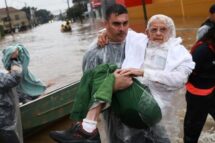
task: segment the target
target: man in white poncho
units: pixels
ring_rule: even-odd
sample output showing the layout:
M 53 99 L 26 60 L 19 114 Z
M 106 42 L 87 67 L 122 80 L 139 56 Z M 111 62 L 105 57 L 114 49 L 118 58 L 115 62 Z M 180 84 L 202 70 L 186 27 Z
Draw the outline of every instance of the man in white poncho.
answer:
M 100 50 L 96 44 L 90 46 L 94 47 L 85 55 L 83 69 L 87 70 L 95 67 L 99 64 L 108 63 L 114 63 L 124 70 L 117 70 L 115 73 L 116 79 L 118 75 L 124 76 L 137 77 L 141 82 L 149 87 L 153 95 L 160 105 L 162 109 L 163 117 L 165 120 L 166 113 L 172 113 L 171 109 L 172 103 L 171 101 L 174 97 L 175 91 L 184 86 L 187 80 L 188 75 L 191 73 L 194 66 L 191 56 L 187 50 L 181 45 L 181 39 L 175 38 L 175 27 L 173 22 L 169 17 L 162 15 L 154 15 L 149 21 L 146 32 L 147 36 L 141 33 L 137 33 L 133 31 L 128 31 L 125 42 L 123 39 L 120 44 L 113 46 L 109 45 L 113 44 L 110 37 L 110 44 Z M 111 143 L 166 143 L 170 142 L 161 121 L 160 124 L 147 129 L 138 129 L 127 127 L 112 111 L 110 107 L 104 114 L 107 125 L 107 131 Z M 57 131 L 51 133 L 51 137 L 58 141 L 64 141 L 71 142 L 77 137 L 81 138 L 88 137 L 86 140 L 89 142 L 89 134 L 95 135 L 97 117 L 96 120 L 90 120 L 88 115 L 82 122 L 66 131 Z M 87 123 L 87 130 L 92 130 L 85 135 L 83 135 Z M 117 48 L 122 50 L 119 54 L 114 52 Z M 118 22 L 119 26 L 123 27 L 124 22 Z M 116 90 L 123 89 L 123 88 L 117 86 Z M 109 36 L 108 29 L 107 30 L 107 38 Z M 101 110 L 102 106 L 97 106 Z M 98 116 L 97 111 L 94 116 Z M 174 124 L 169 126 L 175 126 Z M 117 61 L 113 60 L 117 59 Z

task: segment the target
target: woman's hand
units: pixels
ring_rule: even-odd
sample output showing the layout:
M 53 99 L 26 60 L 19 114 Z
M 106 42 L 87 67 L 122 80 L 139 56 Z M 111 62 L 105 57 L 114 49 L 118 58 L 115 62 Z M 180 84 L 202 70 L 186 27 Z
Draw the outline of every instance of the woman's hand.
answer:
M 121 69 L 119 73 L 120 74 L 126 76 L 136 77 L 137 76 L 144 76 L 144 71 L 141 69 L 131 68 L 127 68 L 129 69 Z
M 98 41 L 97 42 L 99 43 L 97 43 L 99 47 L 105 47 L 105 44 L 106 46 L 109 42 L 109 41 L 106 31 L 103 31 L 98 37 Z
M 133 82 L 132 77 L 128 76 L 121 75 L 120 73 L 120 69 L 117 69 L 114 73 L 115 78 L 114 91 L 125 89 L 129 87 L 131 85 L 132 85 Z

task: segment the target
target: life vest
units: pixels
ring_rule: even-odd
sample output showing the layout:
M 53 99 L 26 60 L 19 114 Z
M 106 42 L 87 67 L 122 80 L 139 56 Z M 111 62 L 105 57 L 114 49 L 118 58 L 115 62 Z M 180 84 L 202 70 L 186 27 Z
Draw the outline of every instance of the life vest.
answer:
M 203 89 L 195 87 L 192 83 L 188 82 L 186 85 L 187 91 L 188 91 L 193 94 L 195 95 L 202 96 L 206 96 L 210 94 L 214 91 L 215 87 L 215 86 L 211 88 L 207 89 Z

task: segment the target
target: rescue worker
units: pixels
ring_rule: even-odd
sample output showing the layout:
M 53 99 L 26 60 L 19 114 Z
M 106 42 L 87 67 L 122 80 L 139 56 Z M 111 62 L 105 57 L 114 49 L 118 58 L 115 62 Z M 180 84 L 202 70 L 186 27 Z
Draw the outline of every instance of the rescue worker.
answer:
M 213 27 L 209 29 L 209 30 L 203 37 L 202 39 L 201 39 L 192 47 L 191 52 L 193 59 L 196 64 L 196 66 L 194 70 L 190 76 L 187 84 L 186 85 L 187 89 L 186 98 L 187 106 L 187 110 L 185 115 L 184 126 L 184 143 L 197 143 L 202 130 L 207 118 L 208 114 L 210 114 L 213 118 L 215 121 L 215 27 Z

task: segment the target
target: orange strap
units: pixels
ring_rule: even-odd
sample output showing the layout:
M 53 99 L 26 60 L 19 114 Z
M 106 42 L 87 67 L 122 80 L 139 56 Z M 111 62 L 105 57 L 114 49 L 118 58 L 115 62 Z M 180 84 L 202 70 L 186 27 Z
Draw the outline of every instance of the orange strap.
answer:
M 188 82 L 186 85 L 186 87 L 189 92 L 198 96 L 206 96 L 213 92 L 213 91 L 215 88 L 215 86 L 211 88 L 207 89 L 201 89 L 197 88 L 190 83 Z

